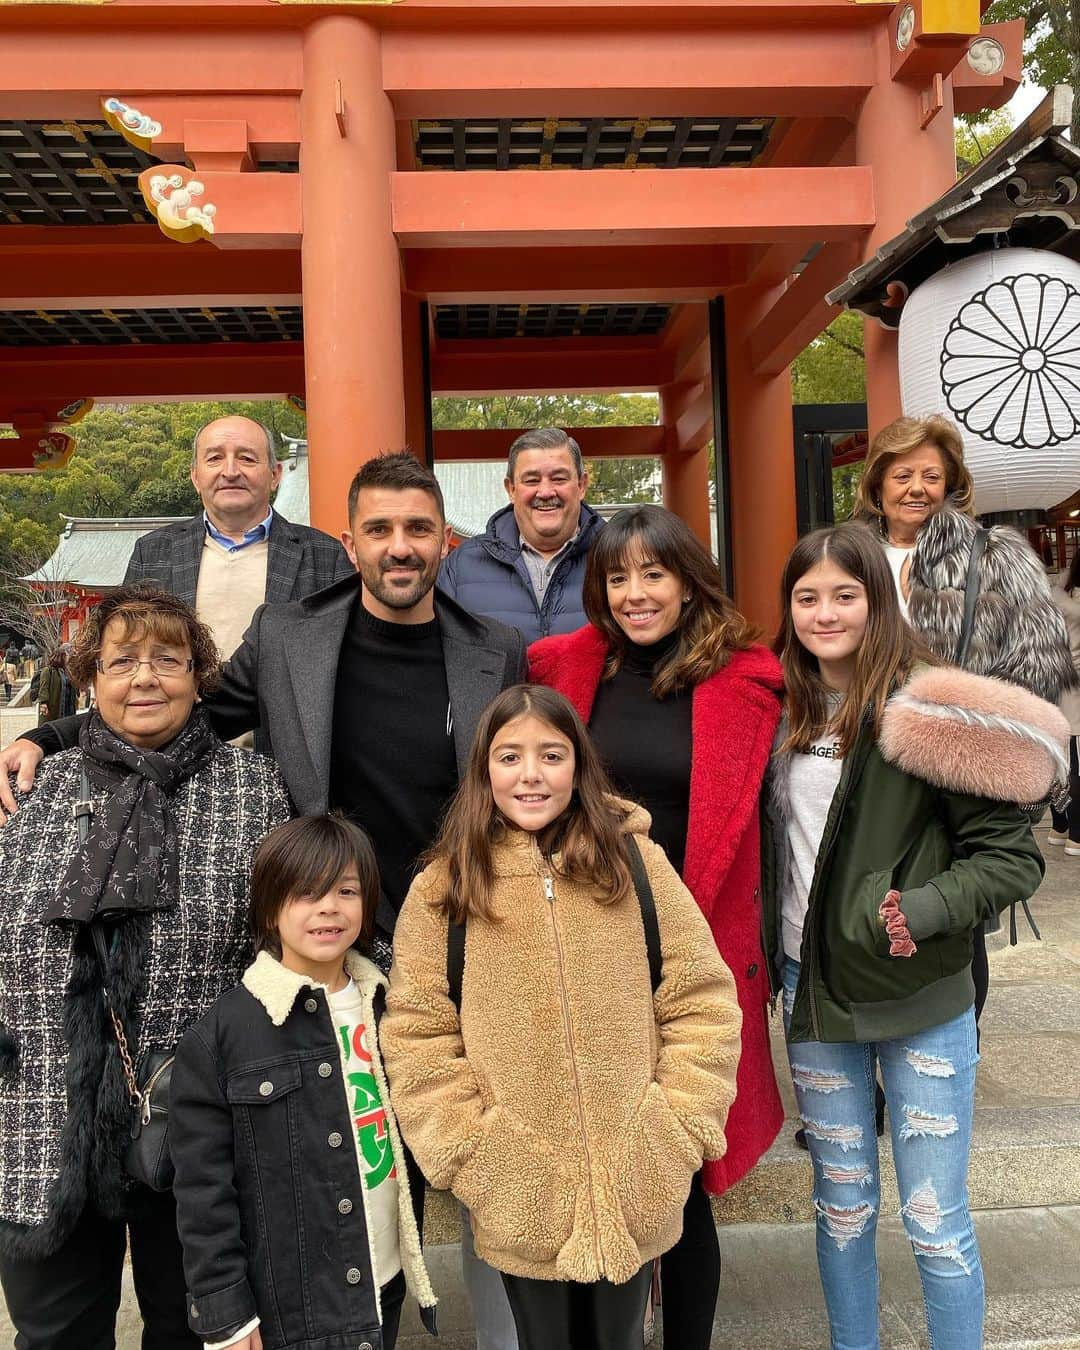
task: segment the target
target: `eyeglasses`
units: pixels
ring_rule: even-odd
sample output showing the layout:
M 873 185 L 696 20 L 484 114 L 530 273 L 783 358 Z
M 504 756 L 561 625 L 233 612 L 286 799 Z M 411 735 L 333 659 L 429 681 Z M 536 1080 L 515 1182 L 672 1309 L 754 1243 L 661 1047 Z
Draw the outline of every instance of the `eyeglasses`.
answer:
M 160 677 L 176 676 L 193 671 L 193 657 L 185 660 L 169 655 L 163 655 L 144 660 L 131 657 L 116 657 L 106 664 L 99 660 L 95 664 L 98 671 L 106 677 L 120 679 L 132 677 L 141 666 L 148 665 L 153 673 Z

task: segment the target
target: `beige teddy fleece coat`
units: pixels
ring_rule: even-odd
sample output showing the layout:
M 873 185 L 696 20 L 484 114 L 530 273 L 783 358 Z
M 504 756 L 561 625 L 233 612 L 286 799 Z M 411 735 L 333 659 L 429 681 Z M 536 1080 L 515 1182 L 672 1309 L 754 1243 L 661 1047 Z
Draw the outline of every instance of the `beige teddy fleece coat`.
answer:
M 653 998 L 639 904 L 633 893 L 614 905 L 599 904 L 590 888 L 569 882 L 545 865 L 532 835 L 514 830 L 496 850 L 495 921 L 468 920 L 460 1023 L 446 979 L 447 917 L 436 908 L 445 891 L 446 867 L 436 863 L 417 876 L 398 919 L 387 1011 L 379 1033 L 401 1132 L 433 1187 L 450 1188 L 471 1213 L 477 1254 L 502 1272 L 539 1279 L 624 1282 L 678 1240 L 691 1179 L 705 1158 L 720 1158 L 725 1150 L 724 1124 L 735 1092 L 741 1019 L 732 976 L 717 951 L 706 921 L 661 849 L 647 838 L 648 814 L 635 807 L 625 826 L 636 834 L 655 896 L 663 960 L 662 980 Z

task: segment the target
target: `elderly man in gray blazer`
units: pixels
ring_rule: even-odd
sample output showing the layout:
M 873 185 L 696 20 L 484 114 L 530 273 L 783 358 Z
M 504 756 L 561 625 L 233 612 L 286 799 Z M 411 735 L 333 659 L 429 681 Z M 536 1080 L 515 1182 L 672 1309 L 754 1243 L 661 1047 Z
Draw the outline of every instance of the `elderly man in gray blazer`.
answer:
M 193 606 L 211 629 L 223 658 L 229 657 L 238 646 L 257 606 L 263 602 L 280 603 L 301 599 L 353 573 L 352 565 L 340 541 L 317 529 L 289 521 L 271 507 L 270 498 L 282 475 L 270 429 L 248 417 L 227 415 L 205 424 L 194 437 L 191 478 L 204 508 L 199 515 L 152 531 L 136 542 L 124 582 L 153 581 Z

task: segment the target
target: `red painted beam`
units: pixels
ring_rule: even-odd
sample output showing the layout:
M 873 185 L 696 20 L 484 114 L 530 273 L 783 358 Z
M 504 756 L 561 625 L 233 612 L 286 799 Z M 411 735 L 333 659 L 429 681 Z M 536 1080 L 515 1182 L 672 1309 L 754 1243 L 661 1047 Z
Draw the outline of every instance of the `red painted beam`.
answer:
M 854 116 L 875 75 L 871 33 L 862 25 L 826 29 L 786 26 L 779 15 L 767 17 L 743 5 L 732 26 L 716 24 L 721 5 L 702 6 L 697 23 L 679 23 L 668 5 L 654 6 L 651 27 L 612 39 L 609 10 L 598 29 L 535 23 L 524 47 L 521 33 L 506 25 L 505 6 L 499 5 L 499 22 L 484 29 L 448 27 L 432 31 L 389 31 L 384 38 L 384 83 L 400 118 L 468 117 L 717 116 L 783 115 Z
M 222 250 L 205 241 L 183 246 L 165 238 L 155 225 L 63 227 L 7 227 L 0 240 L 0 310 L 192 307 L 207 305 L 258 305 L 293 306 L 301 304 L 300 255 L 298 250 Z
M 436 304 L 480 303 L 671 302 L 705 300 L 744 282 L 750 269 L 746 245 L 709 245 L 679 247 L 611 246 L 570 250 L 556 247 L 518 248 L 407 249 L 403 252 L 406 288 Z
M 849 167 L 749 169 L 684 169 L 677 172 L 647 169 L 608 173 L 549 173 L 540 186 L 535 171 L 424 172 L 392 175 L 393 223 L 400 243 L 406 247 L 697 244 L 805 239 L 809 242 L 859 235 L 874 223 L 873 172 L 869 166 Z
M 260 173 L 237 171 L 192 173 L 179 165 L 162 164 L 159 169 L 143 170 L 139 182 L 149 185 L 153 176 L 168 176 L 179 171 L 185 182 L 196 179 L 204 188 L 196 203 L 201 209 L 211 204 L 215 207 L 212 243 L 221 249 L 299 248 L 302 233 L 301 188 L 300 175 L 274 172 Z
M 842 280 L 861 261 L 862 247 L 860 241 L 846 240 L 825 245 L 757 323 L 747 338 L 751 365 L 757 374 L 776 375 L 792 362 L 808 344 L 823 331 L 840 310 L 824 301 L 825 294 Z
M 604 426 L 564 429 L 577 440 L 586 458 L 627 458 L 659 455 L 664 450 L 666 430 L 663 426 Z M 526 429 L 485 429 L 437 430 L 434 434 L 435 462 L 490 461 L 506 460 L 510 444 Z
M 442 340 L 433 346 L 431 360 L 431 385 L 434 395 L 476 395 L 493 393 L 618 392 L 655 391 L 674 378 L 671 353 L 647 339 L 581 339 L 557 340 Z
M 107 401 L 155 401 L 192 398 L 263 398 L 304 392 L 303 344 L 296 342 L 275 343 L 228 343 L 195 345 L 5 349 L 2 358 L 5 381 L 14 392 L 5 398 L 8 409 L 45 400 L 58 407 L 84 395 Z
M 34 26 L 24 30 L 7 23 L 15 14 L 5 9 L 3 60 L 0 64 L 0 117 L 59 116 L 58 112 L 33 111 L 57 106 L 57 94 L 91 96 L 94 115 L 100 117 L 99 98 L 105 95 L 131 96 L 141 109 L 143 94 L 244 93 L 299 93 L 302 88 L 301 34 L 264 28 L 201 32 L 199 6 L 169 4 L 174 26 L 166 31 L 132 28 L 119 32 L 77 25 L 71 10 L 64 6 L 62 42 L 37 10 Z M 104 16 L 108 8 L 119 18 L 114 2 L 99 13 L 84 7 L 77 16 L 85 25 Z M 178 7 L 189 11 L 183 18 L 177 14 Z

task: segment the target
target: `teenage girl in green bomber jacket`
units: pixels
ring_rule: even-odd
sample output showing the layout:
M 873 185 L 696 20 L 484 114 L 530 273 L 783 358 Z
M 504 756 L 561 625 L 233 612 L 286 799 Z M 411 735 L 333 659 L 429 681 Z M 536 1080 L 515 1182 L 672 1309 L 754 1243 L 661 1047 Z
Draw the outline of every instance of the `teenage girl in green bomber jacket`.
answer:
M 1057 709 L 1018 687 L 934 663 L 900 615 L 889 566 L 874 535 L 860 523 L 818 530 L 801 540 L 788 561 L 782 582 L 783 620 L 777 647 L 785 672 L 786 703 L 766 790 L 763 900 L 765 944 L 775 994 L 781 991 L 791 1073 L 813 1163 L 818 1259 L 834 1350 L 877 1350 L 879 1339 L 875 1232 L 881 1188 L 873 1110 L 875 1074 L 879 1068 L 886 1095 L 902 1215 L 920 1273 L 931 1344 L 938 1350 L 980 1350 L 985 1289 L 966 1191 L 977 1059 L 971 968 L 972 933 L 988 916 L 1033 894 L 1043 874 L 1043 862 L 1019 803 L 1040 800 L 1064 771 L 1068 728 Z

